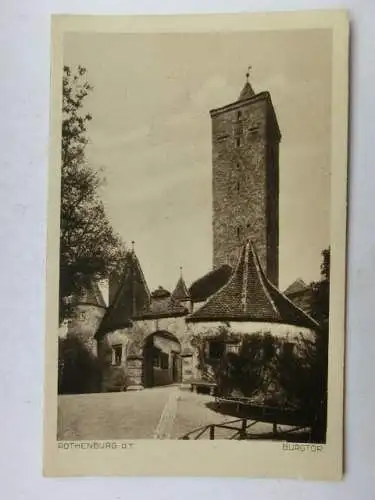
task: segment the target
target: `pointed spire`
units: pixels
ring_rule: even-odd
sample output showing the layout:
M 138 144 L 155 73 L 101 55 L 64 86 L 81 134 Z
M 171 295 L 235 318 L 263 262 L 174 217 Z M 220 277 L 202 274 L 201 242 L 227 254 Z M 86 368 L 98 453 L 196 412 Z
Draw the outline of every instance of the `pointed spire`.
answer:
M 183 301 L 190 300 L 190 295 L 183 277 L 183 268 L 184 267 L 180 266 L 180 277 L 174 290 L 172 294 L 172 298 L 176 300 Z
M 248 66 L 247 72 L 246 75 L 246 81 L 240 95 L 238 100 L 245 100 L 250 98 L 254 96 L 256 94 L 255 93 L 250 83 L 249 84 L 250 71 L 252 68 L 252 66 Z

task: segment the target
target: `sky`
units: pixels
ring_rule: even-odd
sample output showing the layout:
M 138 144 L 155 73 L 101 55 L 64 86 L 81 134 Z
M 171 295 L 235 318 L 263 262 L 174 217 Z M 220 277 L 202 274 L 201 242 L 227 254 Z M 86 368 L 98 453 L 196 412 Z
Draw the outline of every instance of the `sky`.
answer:
M 299 277 L 308 282 L 320 278 L 321 251 L 329 245 L 331 130 L 331 32 L 324 30 L 294 30 L 249 32 L 161 34 L 68 33 L 64 40 L 64 63 L 73 68 L 79 64 L 87 68 L 87 79 L 94 88 L 86 100 L 85 108 L 94 116 L 88 127 L 89 144 L 86 151 L 87 161 L 104 175 L 106 181 L 101 193 L 110 220 L 127 245 L 134 239 L 136 251 L 151 291 L 159 286 L 172 290 L 177 282 L 181 265 L 187 285 L 212 269 L 212 193 L 211 126 L 209 110 L 236 101 L 244 84 L 247 67 L 251 65 L 250 81 L 256 93 L 267 89 L 271 94 L 282 135 L 280 147 L 280 212 L 279 287 L 283 290 Z

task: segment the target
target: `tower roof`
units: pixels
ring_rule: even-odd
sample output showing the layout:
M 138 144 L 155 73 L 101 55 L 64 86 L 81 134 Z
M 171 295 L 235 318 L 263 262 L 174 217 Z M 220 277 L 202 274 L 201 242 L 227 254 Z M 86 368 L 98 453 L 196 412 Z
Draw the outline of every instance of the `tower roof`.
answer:
M 190 294 L 187 288 L 183 277 L 181 272 L 181 275 L 173 292 L 172 295 L 173 298 L 179 301 L 190 300 Z
M 207 273 L 203 276 L 197 280 L 190 286 L 189 291 L 191 298 L 193 302 L 199 302 L 205 300 L 215 293 L 222 287 L 226 284 L 230 277 L 232 273 L 232 269 L 229 265 L 225 264 Z
M 83 304 L 92 305 L 105 308 L 106 304 L 97 282 L 93 277 L 85 276 L 79 276 L 75 281 L 75 290 L 73 300 L 76 304 Z
M 297 293 L 305 290 L 307 287 L 306 283 L 300 278 L 299 278 L 293 282 L 283 293 L 287 295 Z
M 249 66 L 246 75 L 246 81 L 243 88 L 241 92 L 238 100 L 245 100 L 250 98 L 254 96 L 256 94 L 255 93 L 250 83 L 249 82 L 249 76 L 250 76 L 249 72 L 251 68 L 251 66 Z
M 319 325 L 309 316 L 298 308 L 267 279 L 261 267 L 259 260 L 252 242 L 248 240 L 243 247 L 236 268 L 226 284 L 208 299 L 207 303 L 186 319 L 189 321 L 195 322 L 214 321 L 245 321 L 268 322 L 291 324 L 309 328 L 315 328 Z
M 248 81 L 247 80 L 241 92 L 238 100 L 245 100 L 250 98 L 254 96 L 255 94 L 255 93 L 252 87 Z
M 126 254 L 124 270 L 120 285 L 114 298 L 113 303 L 108 309 L 99 328 L 98 333 L 104 333 L 131 325 L 131 319 L 142 314 L 149 309 L 150 303 L 150 293 L 139 262 L 134 250 Z

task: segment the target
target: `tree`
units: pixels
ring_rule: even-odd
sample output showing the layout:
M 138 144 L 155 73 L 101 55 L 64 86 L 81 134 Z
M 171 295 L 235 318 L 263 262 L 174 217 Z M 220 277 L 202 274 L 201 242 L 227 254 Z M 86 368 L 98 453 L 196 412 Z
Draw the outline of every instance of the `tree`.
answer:
M 316 331 L 314 342 L 302 338 L 299 342 L 299 356 L 287 357 L 280 356 L 278 361 L 281 384 L 308 416 L 313 418 L 313 440 L 319 442 L 325 442 L 327 417 L 328 360 L 329 334 L 329 300 L 330 278 L 330 247 L 322 251 L 321 280 L 311 284 L 312 294 L 311 314 L 320 326 Z
M 312 292 L 312 308 L 311 315 L 324 327 L 328 328 L 329 312 L 329 300 L 330 278 L 330 248 L 322 250 L 321 277 L 320 281 L 314 282 L 311 284 Z
M 125 248 L 120 238 L 113 230 L 105 211 L 104 205 L 97 192 L 103 182 L 98 172 L 87 163 L 85 155 L 85 149 L 88 142 L 87 127 L 92 118 L 90 114 L 84 111 L 84 103 L 86 98 L 93 89 L 86 79 L 86 69 L 81 66 L 74 72 L 66 65 L 64 68 L 63 81 L 61 165 L 61 201 L 60 224 L 60 321 L 69 315 L 70 309 L 69 299 L 80 286 L 81 278 L 94 276 L 98 278 L 105 276 L 123 260 L 125 253 Z
M 101 388 L 102 376 L 101 367 L 98 359 L 87 349 L 82 341 L 77 336 L 69 336 L 63 339 L 59 338 L 59 359 L 58 382 L 58 394 L 80 394 L 85 393 L 100 392 Z

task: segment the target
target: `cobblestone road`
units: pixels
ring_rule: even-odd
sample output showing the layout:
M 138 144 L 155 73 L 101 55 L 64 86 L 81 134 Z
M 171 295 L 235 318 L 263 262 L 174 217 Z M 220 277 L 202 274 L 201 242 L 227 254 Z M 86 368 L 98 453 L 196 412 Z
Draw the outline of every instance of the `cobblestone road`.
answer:
M 212 409 L 213 398 L 207 395 L 197 394 L 181 389 L 177 386 L 168 386 L 129 392 L 59 396 L 58 411 L 58 440 L 94 439 L 98 440 L 111 439 L 177 439 L 199 427 L 209 424 L 217 424 L 234 419 Z M 257 424 L 257 432 L 268 431 L 270 424 Z M 209 436 L 207 432 L 204 436 L 207 440 Z

